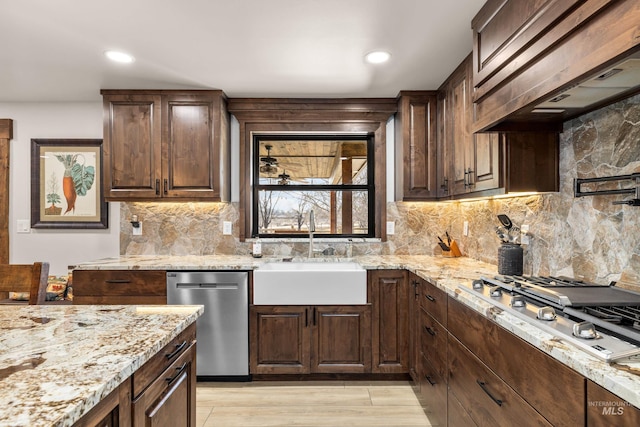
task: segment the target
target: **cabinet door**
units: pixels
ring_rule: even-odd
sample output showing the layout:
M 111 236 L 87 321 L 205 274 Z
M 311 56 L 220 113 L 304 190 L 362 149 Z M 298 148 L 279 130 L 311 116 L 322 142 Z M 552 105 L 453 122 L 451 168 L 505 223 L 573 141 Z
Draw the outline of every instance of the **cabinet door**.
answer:
M 305 306 L 252 306 L 250 310 L 250 370 L 252 374 L 302 374 L 310 372 L 310 308 Z
M 473 173 L 469 176 L 472 191 L 480 191 L 494 189 L 501 187 L 500 172 L 500 145 L 501 134 L 497 133 L 478 133 L 473 135 L 474 142 L 473 147 Z
M 473 172 L 473 137 L 470 132 L 471 118 L 471 91 L 470 56 L 452 74 L 449 85 L 450 98 L 449 111 L 450 139 L 449 143 L 452 148 L 452 191 L 453 195 L 463 194 L 471 191 L 471 179 Z
M 164 136 L 163 153 L 163 172 L 162 191 L 163 197 L 187 197 L 191 199 L 204 198 L 210 199 L 219 195 L 216 191 L 217 180 L 215 174 L 219 172 L 219 150 L 215 150 L 214 135 L 214 118 L 218 111 L 217 99 L 216 95 L 193 95 L 169 94 L 164 96 L 163 113 L 163 132 Z
M 436 92 L 402 91 L 400 95 L 396 117 L 396 177 L 396 199 L 401 200 L 429 200 L 437 197 L 436 167 L 437 155 L 436 111 L 437 97 Z
M 452 163 L 453 159 L 452 152 L 452 139 L 451 135 L 452 130 L 452 126 L 450 122 L 450 105 L 451 101 L 449 91 L 441 89 L 438 93 L 437 110 L 437 194 L 438 198 L 445 198 L 451 196 L 452 182 Z
M 373 366 L 371 370 L 375 373 L 409 373 L 408 361 L 409 357 L 408 342 L 408 329 L 409 325 L 408 312 L 408 293 L 407 274 L 405 270 L 379 270 L 369 272 L 368 287 L 368 293 L 373 310 L 372 323 L 373 332 L 372 337 Z
M 140 198 L 152 199 L 161 196 L 161 97 L 157 95 L 105 95 L 103 99 L 104 118 L 103 166 L 105 199 Z
M 314 329 L 312 341 L 311 362 L 311 371 L 315 373 L 366 373 L 371 372 L 371 323 L 370 319 L 371 311 L 371 306 L 317 306 L 312 308 L 313 325 Z
M 163 372 L 159 372 L 157 379 L 132 403 L 133 419 L 133 426 L 176 427 L 194 427 L 196 422 L 195 415 L 196 406 L 195 401 L 196 376 L 195 371 L 195 345 L 191 345 L 172 365 Z
M 636 426 L 640 425 L 640 410 L 602 387 L 587 379 L 587 427 L 624 426 Z

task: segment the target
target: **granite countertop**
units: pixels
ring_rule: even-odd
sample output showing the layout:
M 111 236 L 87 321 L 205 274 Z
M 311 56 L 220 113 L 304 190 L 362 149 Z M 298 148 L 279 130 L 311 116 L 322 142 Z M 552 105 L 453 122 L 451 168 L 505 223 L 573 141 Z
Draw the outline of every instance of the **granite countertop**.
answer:
M 50 306 L 7 305 L 0 308 L 0 426 L 70 426 L 110 393 L 203 313 L 203 306 Z
M 469 285 L 471 281 L 482 276 L 492 276 L 497 274 L 497 266 L 464 257 L 456 258 L 431 256 L 391 255 L 385 256 L 373 255 L 350 258 L 318 257 L 311 260 L 315 262 L 338 261 L 355 261 L 367 269 L 406 269 L 418 275 L 478 312 L 489 318 L 521 338 L 615 394 L 640 408 L 640 360 L 638 356 L 614 363 L 607 363 L 589 355 L 554 336 L 516 317 L 494 307 L 470 293 L 459 290 L 461 285 Z M 105 259 L 79 265 L 75 268 L 89 270 L 146 269 L 169 270 L 254 270 L 264 263 L 281 261 L 283 258 L 254 258 L 247 256 L 228 256 L 127 256 Z M 308 261 L 305 257 L 298 260 Z

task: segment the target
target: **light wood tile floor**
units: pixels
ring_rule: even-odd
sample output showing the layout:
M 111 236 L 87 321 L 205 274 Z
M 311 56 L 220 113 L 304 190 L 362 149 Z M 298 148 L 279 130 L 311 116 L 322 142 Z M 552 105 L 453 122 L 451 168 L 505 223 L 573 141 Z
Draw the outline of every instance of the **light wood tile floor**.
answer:
M 284 426 L 311 427 L 373 427 L 430 426 L 429 420 L 415 395 L 409 382 L 381 381 L 370 382 L 344 381 L 276 382 L 258 381 L 243 383 L 198 382 L 197 387 L 197 427 L 261 427 Z

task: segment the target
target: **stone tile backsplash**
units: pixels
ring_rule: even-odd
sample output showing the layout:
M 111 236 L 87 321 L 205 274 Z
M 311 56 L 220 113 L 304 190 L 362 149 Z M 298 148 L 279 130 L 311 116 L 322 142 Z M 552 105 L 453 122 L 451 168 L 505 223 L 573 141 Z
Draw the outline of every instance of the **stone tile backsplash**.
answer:
M 376 254 L 436 255 L 441 253 L 436 239 L 447 231 L 458 243 L 464 255 L 497 265 L 497 252 L 500 242 L 493 229 L 499 224 L 496 215 L 506 213 L 516 225 L 529 224 L 532 237 L 531 244 L 524 247 L 524 274 L 559 275 L 582 277 L 601 283 L 616 281 L 640 291 L 640 208 L 611 204 L 615 200 L 622 200 L 631 196 L 599 196 L 574 198 L 573 181 L 576 177 L 612 176 L 640 172 L 640 94 L 608 107 L 566 122 L 560 138 L 560 192 L 533 196 L 465 202 L 407 202 L 387 203 L 388 221 L 395 221 L 395 232 L 386 242 L 355 240 L 352 247 L 353 255 Z M 250 243 L 238 241 L 238 203 L 121 203 L 120 250 L 123 255 L 153 254 L 174 255 L 249 254 Z M 263 255 L 306 256 L 308 249 L 307 242 L 298 240 L 281 240 L 273 243 L 263 240 Z M 143 221 L 143 236 L 133 236 L 129 220 L 134 213 Z M 336 255 L 346 255 L 348 244 L 345 240 L 330 244 L 336 249 Z M 222 221 L 232 221 L 233 235 L 222 235 Z M 469 221 L 469 236 L 462 235 L 464 221 Z M 319 240 L 315 247 L 323 250 L 329 243 Z

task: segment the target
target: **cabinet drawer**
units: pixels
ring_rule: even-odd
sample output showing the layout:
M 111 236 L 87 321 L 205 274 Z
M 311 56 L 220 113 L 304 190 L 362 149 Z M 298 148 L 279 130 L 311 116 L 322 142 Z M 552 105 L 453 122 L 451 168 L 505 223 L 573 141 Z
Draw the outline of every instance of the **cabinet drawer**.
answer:
M 165 370 L 156 372 L 152 382 L 147 389 L 132 401 L 132 426 L 176 427 L 178 426 L 195 427 L 196 404 L 195 399 L 196 382 L 195 369 L 195 344 L 190 344 Z
M 435 319 L 439 322 L 446 328 L 447 326 L 447 293 L 424 280 L 422 282 L 422 289 L 420 301 L 421 301 L 421 307 Z
M 421 328 L 420 337 L 422 354 L 429 361 L 441 377 L 446 377 L 447 361 L 447 332 L 445 328 L 436 321 L 428 314 L 421 309 Z
M 166 369 L 186 352 L 186 350 L 196 341 L 196 323 L 193 323 L 155 355 L 133 374 L 133 397 L 136 398 L 155 380 L 158 375 Z
M 423 356 L 421 360 L 420 394 L 420 399 L 421 403 L 426 409 L 431 425 L 436 425 L 447 426 L 447 385 L 444 379 L 431 364 Z
M 548 426 L 552 425 L 538 413 L 512 389 L 488 368 L 476 357 L 453 337 L 449 336 L 449 385 L 450 389 L 470 415 L 474 422 L 481 426 Z M 577 422 L 572 425 L 582 425 Z
M 74 296 L 164 296 L 166 299 L 166 272 L 154 270 L 75 270 L 73 274 Z
M 448 426 L 457 427 L 463 426 L 466 427 L 477 427 L 477 425 L 471 418 L 466 410 L 462 406 L 462 405 L 455 396 L 454 394 L 449 391 L 447 398 L 447 416 Z
M 579 374 L 503 328 L 461 303 L 450 297 L 448 312 L 449 321 L 448 328 L 451 333 L 475 354 L 478 358 L 498 375 L 520 395 L 525 397 L 531 405 L 554 425 L 559 426 L 583 425 L 585 421 L 585 379 Z M 531 367 L 535 372 L 535 382 L 530 375 L 522 366 Z

